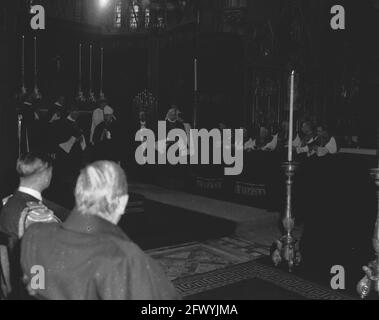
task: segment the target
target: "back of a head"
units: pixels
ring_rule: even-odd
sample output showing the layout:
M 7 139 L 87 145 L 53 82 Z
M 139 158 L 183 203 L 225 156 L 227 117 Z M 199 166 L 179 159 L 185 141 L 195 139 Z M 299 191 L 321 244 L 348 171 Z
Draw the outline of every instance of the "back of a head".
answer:
M 128 190 L 126 176 L 122 168 L 115 163 L 107 161 L 100 161 L 89 165 L 81 171 L 81 173 L 77 181 L 75 192 L 76 208 L 79 213 L 86 215 L 96 215 L 110 221 L 114 221 L 115 215 L 119 215 L 123 213 L 119 212 L 120 206 L 118 199 L 122 197 L 126 197 Z M 121 204 L 121 210 L 125 210 Z
M 18 159 L 17 163 L 16 170 L 21 180 L 22 179 L 32 179 L 52 167 L 52 161 L 50 157 L 45 154 L 41 153 L 28 153 L 23 155 Z

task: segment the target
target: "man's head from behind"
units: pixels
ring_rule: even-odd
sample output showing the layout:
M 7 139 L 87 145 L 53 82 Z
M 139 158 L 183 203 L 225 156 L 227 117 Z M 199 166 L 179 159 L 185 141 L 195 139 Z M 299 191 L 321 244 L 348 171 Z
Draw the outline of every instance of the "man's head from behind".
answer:
M 20 180 L 20 186 L 27 187 L 31 188 L 37 191 L 42 192 L 50 186 L 52 175 L 52 162 L 50 158 L 45 154 L 31 153 L 27 153 L 19 158 L 17 162 L 16 170 L 19 176 Z
M 78 179 L 75 190 L 76 210 L 83 215 L 91 215 L 98 216 L 114 224 L 118 223 L 124 213 L 128 200 L 128 190 L 126 177 L 124 172 L 120 166 L 112 162 L 106 161 L 99 161 L 87 166 L 81 173 Z

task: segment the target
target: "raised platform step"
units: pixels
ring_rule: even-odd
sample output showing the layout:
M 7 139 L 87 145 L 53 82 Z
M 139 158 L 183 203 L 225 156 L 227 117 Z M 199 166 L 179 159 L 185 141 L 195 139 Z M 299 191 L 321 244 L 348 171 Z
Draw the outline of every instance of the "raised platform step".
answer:
M 271 226 L 277 222 L 279 218 L 279 213 L 266 211 L 268 210 L 253 208 L 249 206 L 241 205 L 229 202 L 217 200 L 210 198 L 174 190 L 166 189 L 158 186 L 139 183 L 130 183 L 130 190 L 134 193 L 145 197 L 146 199 L 200 213 L 234 222 L 239 226 L 249 225 L 260 226 Z

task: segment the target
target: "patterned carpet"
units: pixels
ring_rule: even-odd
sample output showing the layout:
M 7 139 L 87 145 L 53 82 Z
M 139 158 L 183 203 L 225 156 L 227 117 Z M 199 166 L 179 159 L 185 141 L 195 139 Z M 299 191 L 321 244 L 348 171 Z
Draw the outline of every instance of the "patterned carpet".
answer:
M 326 300 L 355 300 L 352 297 L 310 282 L 291 274 L 284 272 L 279 269 L 267 266 L 256 261 L 252 261 L 244 263 L 207 273 L 178 279 L 173 282 L 175 286 L 184 299 L 193 300 L 210 300 L 219 299 L 228 300 L 277 299 L 284 300 L 297 295 L 299 299 Z M 259 280 L 267 285 L 263 286 L 261 285 L 257 286 L 255 282 L 247 288 L 242 285 L 245 280 Z M 280 298 L 275 297 L 276 291 L 280 290 L 284 292 Z M 217 294 L 217 289 L 223 289 L 223 295 Z M 267 292 L 259 292 L 263 289 Z M 243 287 L 245 292 L 241 292 Z
M 234 237 L 225 237 L 220 239 L 203 242 L 195 242 L 173 247 L 164 248 L 148 251 L 151 257 L 158 261 L 183 298 L 192 300 L 213 299 L 220 299 L 220 295 L 224 299 L 284 299 L 294 297 L 301 299 L 332 300 L 351 300 L 351 297 L 305 280 L 292 274 L 285 272 L 261 262 L 269 255 L 269 247 Z M 275 291 L 282 292 L 279 298 Z
M 161 264 L 170 280 L 172 280 L 205 273 L 260 258 L 269 253 L 269 247 L 253 243 L 234 237 L 225 237 L 220 239 L 207 241 L 203 243 L 195 242 L 173 247 L 164 248 L 148 251 L 148 254 Z

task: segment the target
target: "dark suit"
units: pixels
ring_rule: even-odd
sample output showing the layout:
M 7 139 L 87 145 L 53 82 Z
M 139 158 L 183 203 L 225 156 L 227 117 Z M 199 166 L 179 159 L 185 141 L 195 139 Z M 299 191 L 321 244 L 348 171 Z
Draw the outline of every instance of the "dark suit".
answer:
M 178 298 L 176 291 L 157 264 L 147 256 L 116 226 L 99 217 L 88 215 L 83 215 L 74 211 L 63 225 L 35 223 L 28 228 L 22 240 L 21 262 L 25 275 L 31 280 L 30 270 L 33 265 L 39 265 L 45 268 L 46 288 L 37 292 L 38 298 L 58 300 L 150 300 L 165 300 Z
M 18 232 L 19 222 L 21 215 L 22 211 L 27 207 L 27 202 L 39 202 L 39 200 L 28 194 L 18 191 L 16 191 L 12 197 L 8 201 L 2 209 L 0 213 L 0 231 L 15 239 L 18 239 Z M 56 216 L 62 221 L 66 219 L 68 215 L 68 211 L 62 207 L 59 206 L 47 200 L 43 199 L 43 204 L 53 211 Z

